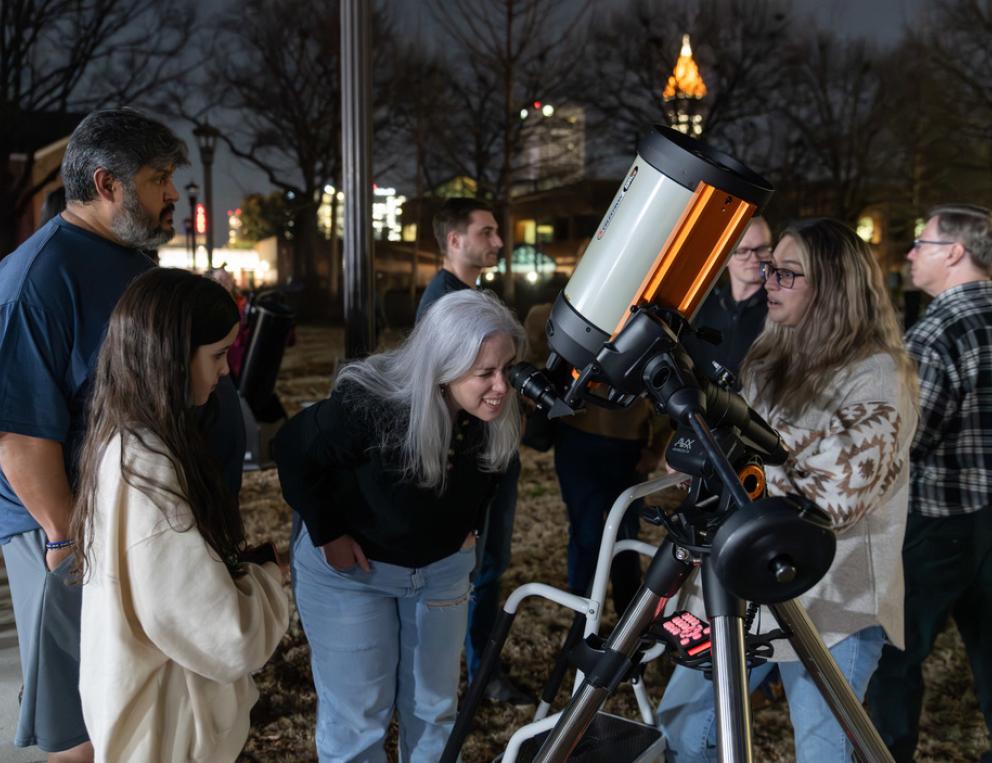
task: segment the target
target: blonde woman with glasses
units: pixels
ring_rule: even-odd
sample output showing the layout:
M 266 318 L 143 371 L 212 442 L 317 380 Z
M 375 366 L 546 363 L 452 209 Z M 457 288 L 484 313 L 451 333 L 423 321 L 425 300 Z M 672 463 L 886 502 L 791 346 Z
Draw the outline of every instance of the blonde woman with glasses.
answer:
M 768 304 L 767 324 L 743 362 L 741 375 L 746 399 L 780 432 L 791 453 L 786 465 L 766 469 L 770 495 L 801 493 L 830 514 L 837 537 L 837 554 L 826 577 L 800 599 L 856 694 L 862 698 L 886 640 L 900 648 L 903 642 L 903 576 L 901 550 L 907 515 L 909 450 L 916 424 L 917 384 L 914 369 L 903 345 L 895 312 L 885 291 L 881 270 L 867 245 L 848 226 L 834 220 L 816 219 L 793 224 L 782 234 L 769 262 L 762 265 Z M 797 760 L 819 763 L 850 760 L 853 749 L 788 642 L 776 641 L 773 660 L 749 672 L 752 689 L 778 664 L 794 729 Z M 669 761 L 716 760 L 716 734 L 712 684 L 700 672 L 677 667 L 657 712 L 668 742 Z M 757 621 L 761 633 L 778 626 L 764 608 Z M 689 605 L 702 614 L 700 598 Z

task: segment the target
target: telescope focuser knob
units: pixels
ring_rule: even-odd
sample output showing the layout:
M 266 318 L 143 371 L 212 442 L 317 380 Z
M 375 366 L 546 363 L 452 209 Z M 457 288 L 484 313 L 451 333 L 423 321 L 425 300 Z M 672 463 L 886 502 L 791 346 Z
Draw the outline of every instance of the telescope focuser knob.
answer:
M 797 570 L 788 557 L 780 556 L 773 560 L 771 567 L 776 581 L 780 583 L 790 583 L 796 578 Z
M 736 377 L 732 372 L 717 361 L 712 361 L 715 381 L 721 387 L 732 391 L 738 389 L 738 382 Z

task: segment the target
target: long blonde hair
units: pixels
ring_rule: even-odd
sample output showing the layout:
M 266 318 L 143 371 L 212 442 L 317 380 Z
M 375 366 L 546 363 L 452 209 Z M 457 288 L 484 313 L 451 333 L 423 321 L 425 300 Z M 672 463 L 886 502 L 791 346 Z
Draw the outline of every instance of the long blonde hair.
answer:
M 782 237 L 791 237 L 800 251 L 804 274 L 813 293 L 807 310 L 797 327 L 786 327 L 769 320 L 743 362 L 741 372 L 743 383 L 756 387 L 756 396 L 752 403 L 793 416 L 797 415 L 818 398 L 838 371 L 874 354 L 887 353 L 893 358 L 911 398 L 915 400 L 918 384 L 914 366 L 905 349 L 897 316 L 884 286 L 882 272 L 869 247 L 847 226 L 836 220 L 820 218 L 793 223 L 783 232 Z

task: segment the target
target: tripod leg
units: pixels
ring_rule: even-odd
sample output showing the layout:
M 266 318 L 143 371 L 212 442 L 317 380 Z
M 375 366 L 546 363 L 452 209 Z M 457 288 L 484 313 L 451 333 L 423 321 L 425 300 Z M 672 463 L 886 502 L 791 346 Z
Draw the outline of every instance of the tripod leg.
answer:
M 749 763 L 752 759 L 752 730 L 743 624 L 746 606 L 744 602 L 727 592 L 707 559 L 701 568 L 707 618 L 711 622 L 713 678 L 717 729 L 717 748 L 721 763 Z
M 769 606 L 779 624 L 790 634 L 789 639 L 799 658 L 852 744 L 858 759 L 870 763 L 890 763 L 894 760 L 881 737 L 871 722 L 867 713 L 838 667 L 802 605 L 796 600 Z
M 451 734 L 442 753 L 441 763 L 455 763 L 471 727 L 471 723 L 481 702 L 485 688 L 496 667 L 499 655 L 508 636 L 516 613 L 515 608 L 512 613 L 505 610 L 500 611 L 495 625 L 485 648 L 477 675 L 470 687 L 459 711 Z
M 605 652 L 593 670 L 588 674 L 534 759 L 535 763 L 564 763 L 583 736 L 599 709 L 623 677 L 643 635 L 666 600 L 678 590 L 691 570 L 691 564 L 677 559 L 675 545 L 667 539 L 658 549 L 647 572 L 644 583 L 616 626 L 605 645 Z

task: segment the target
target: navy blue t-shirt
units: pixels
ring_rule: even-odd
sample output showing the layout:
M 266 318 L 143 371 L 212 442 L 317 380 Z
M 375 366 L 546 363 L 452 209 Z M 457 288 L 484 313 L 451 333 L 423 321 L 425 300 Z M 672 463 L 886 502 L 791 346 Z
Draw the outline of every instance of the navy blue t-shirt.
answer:
M 415 322 L 419 322 L 430 306 L 443 296 L 450 292 L 473 288 L 460 280 L 454 273 L 442 268 L 436 274 L 425 289 L 417 308 Z
M 130 281 L 155 265 L 147 256 L 68 223 L 57 215 L 0 263 L 0 432 L 9 432 L 62 442 L 68 472 L 85 429 L 84 410 L 89 378 L 94 368 L 111 312 Z M 0 543 L 5 543 L 10 536 L 39 528 L 18 499 L 0 470 Z

